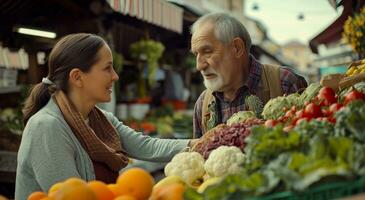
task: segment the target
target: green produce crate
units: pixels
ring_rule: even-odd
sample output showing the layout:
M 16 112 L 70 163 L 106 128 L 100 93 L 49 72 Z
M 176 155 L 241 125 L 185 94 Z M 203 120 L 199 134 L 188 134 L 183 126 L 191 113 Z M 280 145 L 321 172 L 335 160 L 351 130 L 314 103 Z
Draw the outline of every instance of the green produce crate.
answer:
M 249 200 L 327 200 L 350 196 L 356 194 L 361 193 L 365 191 L 365 176 L 356 180 L 339 182 L 329 183 L 319 186 L 311 188 L 299 193 L 291 192 L 288 191 L 286 192 L 275 193 L 267 196 L 249 198 Z

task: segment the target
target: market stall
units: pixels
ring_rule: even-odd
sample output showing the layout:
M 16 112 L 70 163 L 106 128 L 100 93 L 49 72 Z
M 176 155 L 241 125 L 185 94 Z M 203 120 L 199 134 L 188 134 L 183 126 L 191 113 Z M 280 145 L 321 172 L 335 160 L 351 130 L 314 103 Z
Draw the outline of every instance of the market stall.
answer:
M 103 185 L 117 197 L 129 196 L 153 199 L 262 199 L 330 199 L 346 197 L 364 192 L 365 188 L 365 139 L 364 135 L 365 123 L 365 85 L 364 72 L 353 73 L 354 70 L 361 69 L 365 66 L 365 59 L 350 64 L 346 75 L 340 78 L 330 87 L 323 83 L 314 83 L 308 86 L 302 94 L 295 93 L 287 96 L 282 96 L 272 99 L 265 105 L 253 102 L 254 96 L 245 100 L 251 105 L 249 110 L 236 113 L 225 124 L 221 124 L 209 130 L 190 150 L 177 154 L 164 168 L 165 178 L 155 183 L 147 172 L 135 167 L 127 169 L 120 175 L 115 184 Z M 42 195 L 48 196 L 61 195 L 71 180 L 65 180 L 60 187 Z M 125 177 L 140 177 L 142 181 L 125 183 Z M 96 193 L 100 192 L 100 188 L 96 189 L 91 187 Z

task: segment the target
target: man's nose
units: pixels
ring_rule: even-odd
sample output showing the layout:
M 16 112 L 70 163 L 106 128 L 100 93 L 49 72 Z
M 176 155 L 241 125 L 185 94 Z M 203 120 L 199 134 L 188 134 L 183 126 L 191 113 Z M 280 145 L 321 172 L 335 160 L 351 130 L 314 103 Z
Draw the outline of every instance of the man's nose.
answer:
M 206 59 L 204 59 L 204 57 L 198 54 L 196 58 L 196 69 L 199 71 L 205 70 L 208 66 L 208 62 L 207 64 Z

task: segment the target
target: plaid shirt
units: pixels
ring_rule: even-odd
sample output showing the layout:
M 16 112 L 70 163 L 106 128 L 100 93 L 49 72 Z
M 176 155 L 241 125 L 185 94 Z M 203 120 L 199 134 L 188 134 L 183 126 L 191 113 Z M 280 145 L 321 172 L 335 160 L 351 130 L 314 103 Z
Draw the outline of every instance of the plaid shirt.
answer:
M 218 110 L 217 117 L 218 115 L 218 123 L 224 123 L 235 113 L 239 111 L 246 110 L 244 100 L 247 95 L 256 95 L 257 88 L 260 86 L 261 80 L 262 64 L 257 61 L 251 54 L 250 56 L 250 69 L 247 81 L 236 93 L 236 96 L 233 101 L 228 101 L 224 100 L 224 96 L 223 92 L 213 92 L 214 97 L 215 97 Z M 300 76 L 295 74 L 292 69 L 285 67 L 280 67 L 280 77 L 282 90 L 284 94 L 290 94 L 296 92 L 301 89 L 307 87 L 307 84 L 304 78 Z M 199 96 L 199 97 L 195 104 L 194 111 L 193 122 L 194 132 L 197 138 L 198 137 L 202 136 L 201 120 L 202 116 L 202 107 L 205 91 Z

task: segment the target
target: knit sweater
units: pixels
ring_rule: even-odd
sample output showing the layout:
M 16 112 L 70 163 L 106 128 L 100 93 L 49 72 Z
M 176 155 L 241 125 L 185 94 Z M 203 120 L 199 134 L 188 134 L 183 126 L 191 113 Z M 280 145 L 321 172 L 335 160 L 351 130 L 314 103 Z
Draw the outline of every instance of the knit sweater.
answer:
M 52 98 L 46 105 L 30 118 L 24 130 L 20 147 L 18 153 L 18 160 L 16 177 L 15 200 L 25 200 L 29 194 L 35 191 L 43 191 L 47 192 L 52 185 L 71 177 L 78 177 L 88 181 L 96 179 L 91 159 L 77 139 L 64 119 L 60 110 Z M 167 162 L 176 154 L 182 151 L 187 147 L 189 140 L 162 139 L 152 138 L 134 130 L 125 125 L 109 112 L 103 112 L 118 132 L 122 141 L 122 145 L 129 157 L 141 160 L 160 162 Z

